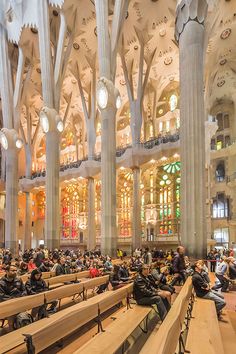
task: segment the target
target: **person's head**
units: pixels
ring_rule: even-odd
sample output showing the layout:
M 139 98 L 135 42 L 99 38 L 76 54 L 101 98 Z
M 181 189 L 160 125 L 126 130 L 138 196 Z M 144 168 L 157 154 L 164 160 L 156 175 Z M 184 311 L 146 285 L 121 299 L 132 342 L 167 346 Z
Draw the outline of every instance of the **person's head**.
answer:
M 143 264 L 141 268 L 141 274 L 145 276 L 145 277 L 149 275 L 150 269 L 150 268 L 147 264 Z
M 34 269 L 31 273 L 31 280 L 39 280 L 41 278 L 42 274 L 40 270 L 38 269 Z
M 182 246 L 178 246 L 177 250 L 178 254 L 183 255 L 185 251 L 184 247 Z
M 63 265 L 67 262 L 66 261 L 64 257 L 62 257 L 58 259 L 58 262 L 62 265 Z
M 5 269 L 7 278 L 12 279 L 14 279 L 16 277 L 17 271 L 17 267 L 14 265 L 7 265 Z
M 199 260 L 195 262 L 193 266 L 194 267 L 192 267 L 195 272 L 201 273 L 203 267 L 202 260 Z
M 28 268 L 28 266 L 26 262 L 21 262 L 20 267 L 21 270 L 27 270 Z

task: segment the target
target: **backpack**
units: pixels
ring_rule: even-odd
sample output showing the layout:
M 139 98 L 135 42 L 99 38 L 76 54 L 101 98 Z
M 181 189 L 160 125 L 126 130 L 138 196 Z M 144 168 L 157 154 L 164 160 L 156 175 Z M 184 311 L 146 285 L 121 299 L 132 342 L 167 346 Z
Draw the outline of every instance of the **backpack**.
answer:
M 17 314 L 13 324 L 14 329 L 18 329 L 22 327 L 26 326 L 32 323 L 33 323 L 33 318 L 29 313 L 25 312 L 20 312 L 22 313 Z

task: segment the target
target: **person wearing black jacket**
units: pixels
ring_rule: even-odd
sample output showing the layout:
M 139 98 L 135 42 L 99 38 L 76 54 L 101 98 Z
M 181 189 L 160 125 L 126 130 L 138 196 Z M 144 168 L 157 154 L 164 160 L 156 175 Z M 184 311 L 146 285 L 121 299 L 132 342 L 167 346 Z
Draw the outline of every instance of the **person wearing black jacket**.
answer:
M 149 269 L 148 265 L 143 265 L 139 275 L 135 278 L 134 283 L 134 289 L 133 291 L 135 300 L 137 301 L 138 305 L 151 305 L 155 304 L 157 306 L 160 317 L 162 321 L 163 321 L 167 313 L 167 308 L 166 308 L 162 298 L 158 295 L 158 290 L 154 288 L 149 279 L 148 278 L 149 273 Z
M 176 284 L 178 281 L 179 283 L 183 281 L 183 283 L 185 282 L 186 278 L 185 272 L 185 268 L 184 251 L 185 251 L 183 246 L 179 246 L 177 249 L 177 252 L 173 260 L 173 270 L 174 276 L 172 281 L 171 282 L 171 286 L 177 285 Z
M 69 266 L 66 263 L 66 261 L 64 257 L 62 257 L 58 259 L 58 263 L 55 268 L 55 275 L 57 276 L 65 274 L 69 274 L 71 273 L 70 270 Z
M 223 296 L 214 291 L 210 289 L 210 286 L 205 277 L 202 273 L 203 266 L 201 261 L 196 261 L 193 267 L 194 273 L 192 277 L 192 283 L 197 296 L 198 297 L 211 300 L 215 302 L 216 310 L 219 319 L 220 319 L 221 311 L 225 306 L 226 304 L 224 299 Z
M 42 274 L 40 270 L 38 269 L 34 269 L 31 273 L 30 279 L 25 283 L 25 287 L 26 289 L 27 295 L 33 295 L 38 293 L 43 292 L 48 290 L 48 288 L 45 281 L 42 278 Z
M 122 262 L 124 263 L 120 266 L 119 271 L 120 280 L 122 281 L 126 281 L 130 280 L 129 270 L 127 264 L 127 262 Z
M 17 272 L 17 268 L 13 265 L 7 265 L 5 269 L 6 273 L 0 280 L 0 302 L 6 301 L 8 300 L 26 295 L 25 288 L 25 287 L 21 279 L 16 276 Z M 8 322 L 8 325 L 10 330 L 14 329 L 13 325 L 16 315 L 7 318 Z
M 34 269 L 31 273 L 30 279 L 26 282 L 25 287 L 28 295 L 34 295 L 43 292 L 48 291 L 48 287 L 45 282 L 42 278 L 42 274 L 40 270 L 38 269 Z M 34 319 L 38 316 L 40 318 L 41 318 L 40 313 L 45 313 L 44 317 L 45 315 L 46 317 L 46 309 L 47 305 L 41 305 L 43 306 L 33 308 L 31 314 Z M 57 301 L 52 301 L 50 304 L 50 308 L 48 310 L 50 313 L 55 312 L 57 304 Z

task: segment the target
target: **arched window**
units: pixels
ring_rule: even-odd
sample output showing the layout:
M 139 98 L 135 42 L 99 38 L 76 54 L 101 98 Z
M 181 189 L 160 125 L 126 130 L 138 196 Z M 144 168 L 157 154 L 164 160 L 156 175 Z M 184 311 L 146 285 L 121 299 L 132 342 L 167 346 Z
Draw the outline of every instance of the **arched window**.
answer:
M 220 182 L 224 181 L 225 177 L 225 165 L 224 161 L 220 161 L 217 165 L 215 173 L 217 182 Z
M 170 110 L 172 112 L 176 109 L 178 101 L 178 100 L 177 96 L 173 94 L 173 96 L 172 94 L 169 100 Z
M 226 197 L 224 193 L 218 193 L 216 197 L 213 200 L 213 212 L 212 214 L 213 218 L 228 218 L 229 216 L 229 198 Z

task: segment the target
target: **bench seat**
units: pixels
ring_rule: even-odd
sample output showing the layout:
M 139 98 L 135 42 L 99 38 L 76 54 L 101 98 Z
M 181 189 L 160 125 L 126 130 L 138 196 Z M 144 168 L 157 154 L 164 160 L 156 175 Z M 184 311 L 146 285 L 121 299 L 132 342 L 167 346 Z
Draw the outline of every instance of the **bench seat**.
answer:
M 193 317 L 190 322 L 189 332 L 188 333 L 186 345 L 186 349 L 190 350 L 191 354 L 224 354 L 224 352 L 221 335 L 220 331 L 216 312 L 215 305 L 213 301 L 199 298 L 196 298 L 193 309 Z
M 109 291 L 95 296 L 86 301 L 81 302 L 68 308 L 64 309 L 57 313 L 52 315 L 48 318 L 43 319 L 5 335 L 1 337 L 0 349 L 0 353 L 4 353 L 11 352 L 13 348 L 19 347 L 19 352 L 22 352 L 22 344 L 24 344 L 24 338 L 23 334 L 27 334 L 32 336 L 33 343 L 36 353 L 46 348 L 67 335 L 98 316 L 99 308 L 100 303 L 106 304 L 106 301 L 114 305 L 122 300 L 132 289 L 131 283 L 124 288 L 113 291 Z M 17 349 L 15 349 L 13 353 L 17 353 Z M 114 298 L 114 302 L 110 299 Z
M 149 314 L 153 309 L 150 307 L 145 307 L 136 305 L 131 309 L 129 309 L 124 312 L 107 327 L 104 332 L 99 333 L 84 345 L 73 353 L 76 354 L 98 354 L 102 353 L 111 354 L 117 351 L 125 341 L 140 324 Z

